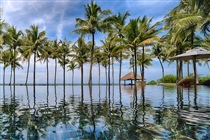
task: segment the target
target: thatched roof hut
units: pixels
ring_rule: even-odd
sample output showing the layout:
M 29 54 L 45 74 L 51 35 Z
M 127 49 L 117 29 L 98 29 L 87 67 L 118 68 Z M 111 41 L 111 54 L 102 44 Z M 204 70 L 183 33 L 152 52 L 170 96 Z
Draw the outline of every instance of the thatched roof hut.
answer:
M 132 82 L 134 79 L 134 73 L 133 72 L 129 72 L 129 73 L 123 76 L 120 80 L 123 80 L 125 85 L 125 81 L 130 80 L 131 80 L 131 83 L 128 83 L 132 85 L 133 83 Z M 142 80 L 142 77 L 137 74 L 136 76 L 136 80 Z

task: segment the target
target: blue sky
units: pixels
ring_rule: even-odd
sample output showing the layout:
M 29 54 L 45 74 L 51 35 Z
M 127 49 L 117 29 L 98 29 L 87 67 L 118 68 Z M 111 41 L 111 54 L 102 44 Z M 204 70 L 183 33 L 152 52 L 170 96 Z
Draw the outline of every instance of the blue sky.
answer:
M 1 0 L 0 5 L 3 10 L 2 19 L 11 24 L 24 31 L 30 27 L 30 25 L 35 24 L 35 25 L 39 24 L 41 30 L 46 30 L 48 38 L 53 39 L 62 39 L 66 38 L 74 43 L 77 39 L 78 35 L 70 33 L 75 29 L 75 18 L 84 18 L 84 6 L 91 1 L 89 0 Z M 108 9 L 112 10 L 113 14 L 117 14 L 119 12 L 123 13 L 129 10 L 130 16 L 127 21 L 132 18 L 142 17 L 145 15 L 148 17 L 153 17 L 153 21 L 154 23 L 163 19 L 164 16 L 172 9 L 179 4 L 179 0 L 94 0 L 103 10 Z M 161 78 L 161 70 L 159 62 L 155 58 L 152 66 L 145 70 L 145 74 L 147 81 L 154 80 Z M 46 83 L 46 65 L 42 63 L 37 63 L 37 83 Z M 18 70 L 16 74 L 17 82 L 23 83 L 25 80 L 27 67 L 25 62 L 23 64 L 24 69 Z M 164 64 L 165 70 L 165 74 L 176 74 L 175 68 L 175 64 L 169 65 L 166 63 Z M 128 60 L 123 62 L 122 76 L 130 72 Z M 93 82 L 96 83 L 98 82 L 98 67 L 94 65 L 93 72 Z M 50 60 L 50 81 L 53 82 L 54 74 L 54 62 Z M 79 84 L 80 80 L 80 70 L 75 70 L 75 75 L 74 82 Z M 96 33 L 96 45 L 100 46 L 100 39 L 103 39 L 105 37 L 100 33 Z M 207 67 L 198 67 L 198 72 L 205 75 L 209 73 Z M 84 82 L 86 83 L 88 79 L 89 64 L 85 64 L 85 73 Z M 119 64 L 115 64 L 115 81 L 118 81 Z M 62 82 L 62 69 L 58 67 L 58 78 L 57 82 Z M 66 81 L 67 83 L 71 82 L 71 72 L 67 72 L 66 77 Z M 101 70 L 101 82 L 105 82 L 105 75 L 103 67 Z M 31 66 L 29 78 L 29 83 L 32 83 L 32 68 Z M 10 72 L 7 68 L 6 78 L 7 77 L 6 81 L 9 81 Z M 2 64 L 0 71 L 2 74 Z M 191 70 L 192 73 L 192 67 Z

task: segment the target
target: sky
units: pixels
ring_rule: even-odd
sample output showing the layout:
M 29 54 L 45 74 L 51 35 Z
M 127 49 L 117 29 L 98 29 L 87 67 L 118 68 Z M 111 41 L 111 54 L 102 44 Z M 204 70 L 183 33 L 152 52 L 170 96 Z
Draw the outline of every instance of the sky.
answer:
M 18 30 L 26 31 L 24 29 L 29 29 L 31 24 L 39 25 L 39 31 L 46 30 L 46 36 L 50 39 L 62 39 L 66 38 L 67 40 L 72 41 L 72 45 L 76 41 L 79 35 L 70 33 L 75 29 L 76 18 L 80 18 L 84 19 L 84 5 L 90 3 L 90 0 L 1 0 L 0 5 L 3 10 L 2 15 L 2 19 L 12 25 L 16 26 Z M 103 10 L 111 9 L 113 14 L 118 14 L 118 12 L 124 13 L 129 10 L 130 15 L 127 20 L 128 23 L 130 19 L 141 17 L 146 15 L 148 18 L 153 17 L 153 23 L 155 23 L 162 20 L 167 13 L 179 4 L 180 0 L 94 0 Z M 145 71 L 145 77 L 147 82 L 161 78 L 161 68 L 159 63 L 157 59 L 154 59 L 153 66 L 148 67 Z M 46 83 L 46 67 L 45 63 L 38 62 L 36 72 L 37 70 L 36 83 Z M 22 63 L 24 69 L 17 70 L 16 75 L 17 83 L 24 83 L 25 81 L 27 67 L 27 63 Z M 175 63 L 170 65 L 164 62 L 165 74 L 176 74 L 175 67 Z M 122 76 L 126 74 L 131 71 L 128 61 L 123 61 Z M 93 83 L 98 83 L 98 69 L 97 65 L 93 67 Z M 54 74 L 54 61 L 50 61 L 50 82 L 53 82 Z M 100 40 L 103 40 L 104 38 L 103 34 L 96 32 L 95 39 L 97 46 L 100 46 Z M 89 64 L 85 64 L 84 83 L 88 83 L 89 71 Z M 198 67 L 198 73 L 203 75 L 210 74 L 206 66 Z M 80 70 L 76 69 L 74 73 L 74 83 L 80 83 Z M 62 82 L 62 78 L 63 72 L 61 67 L 58 68 L 57 83 Z M 118 80 L 119 65 L 117 62 L 114 67 L 115 77 L 115 82 L 119 81 Z M 33 71 L 33 62 L 31 59 L 31 66 L 29 76 L 29 83 L 32 83 Z M 71 83 L 72 72 L 68 71 L 66 74 L 66 82 Z M 103 68 L 101 66 L 101 82 L 105 84 L 105 73 Z M 9 82 L 10 71 L 9 67 L 6 71 L 6 82 Z M 0 73 L 3 72 L 1 64 L 0 66 Z M 186 68 L 184 65 L 184 73 L 186 73 Z M 86 38 L 91 40 L 91 36 Z M 0 83 L 2 82 L 2 78 L 0 78 Z M 191 72 L 193 71 L 191 66 Z

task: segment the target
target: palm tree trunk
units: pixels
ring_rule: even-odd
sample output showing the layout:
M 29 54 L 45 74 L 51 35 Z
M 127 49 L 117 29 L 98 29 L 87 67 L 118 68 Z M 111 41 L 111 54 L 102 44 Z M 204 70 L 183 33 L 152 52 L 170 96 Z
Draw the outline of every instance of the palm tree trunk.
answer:
M 112 83 L 114 86 L 114 58 L 112 56 Z
M 142 52 L 142 85 L 144 85 L 144 47 L 143 45 Z
M 136 81 L 137 69 L 137 57 L 136 48 L 135 46 L 134 53 L 134 86 L 135 84 L 136 85 Z M 135 87 L 136 87 L 136 86 L 135 86 Z
M 46 65 L 47 69 L 47 85 L 49 85 L 49 70 L 48 61 L 48 57 L 47 59 Z
M 109 55 L 109 59 L 108 70 L 108 84 L 110 88 L 110 83 L 111 85 L 110 80 L 110 57 Z
M 54 82 L 55 86 L 56 84 L 56 80 L 57 68 L 57 59 L 55 57 L 55 69 Z
M 83 85 L 83 64 L 81 64 L 81 85 Z
M 13 67 L 13 76 L 14 74 L 13 79 L 13 85 L 15 88 L 15 63 L 16 57 L 15 48 L 14 50 L 14 54 Z M 15 91 L 14 90 L 14 92 L 15 92 Z
M 176 83 L 180 82 L 179 81 L 179 71 L 178 73 L 179 68 L 179 64 L 178 61 L 180 60 L 176 60 Z
M 106 82 L 106 86 L 107 84 L 107 66 L 105 66 L 105 70 Z
M 11 85 L 12 77 L 12 70 L 13 72 L 12 67 L 13 64 L 11 64 L 11 69 L 10 76 L 10 80 L 9 85 Z
M 94 33 L 92 33 L 92 42 L 91 55 L 90 69 L 89 74 L 89 79 L 88 84 L 91 85 L 92 83 L 92 70 L 93 60 L 94 46 Z
M 162 82 L 164 83 L 164 68 L 162 63 L 160 59 L 161 58 L 158 58 L 162 69 L 162 79 L 163 81 Z
M 27 72 L 25 85 L 27 85 L 29 72 L 30 63 L 30 59 L 29 58 L 28 63 Z
M 74 83 L 74 70 L 72 70 L 72 86 Z
M 3 85 L 5 85 L 5 68 L 3 68 Z
M 119 73 L 119 84 L 121 84 L 120 80 L 121 76 L 122 63 L 122 52 L 120 52 L 120 60 Z
M 187 70 L 188 78 L 190 76 L 189 63 L 188 61 L 187 66 Z
M 64 60 L 63 73 L 63 85 L 65 85 L 65 57 L 64 55 Z
M 33 84 L 35 87 L 35 82 L 36 70 L 36 51 L 34 54 L 34 71 L 33 80 Z
M 65 85 L 65 66 L 63 66 L 63 85 Z
M 100 64 L 98 62 L 98 69 L 99 75 L 98 84 L 100 84 Z

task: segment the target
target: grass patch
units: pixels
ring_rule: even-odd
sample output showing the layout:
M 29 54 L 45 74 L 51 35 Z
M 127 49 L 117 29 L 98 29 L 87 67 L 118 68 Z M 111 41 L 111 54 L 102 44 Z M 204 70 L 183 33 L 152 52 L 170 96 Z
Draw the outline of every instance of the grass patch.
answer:
M 164 83 L 164 86 L 176 86 L 176 83 Z

